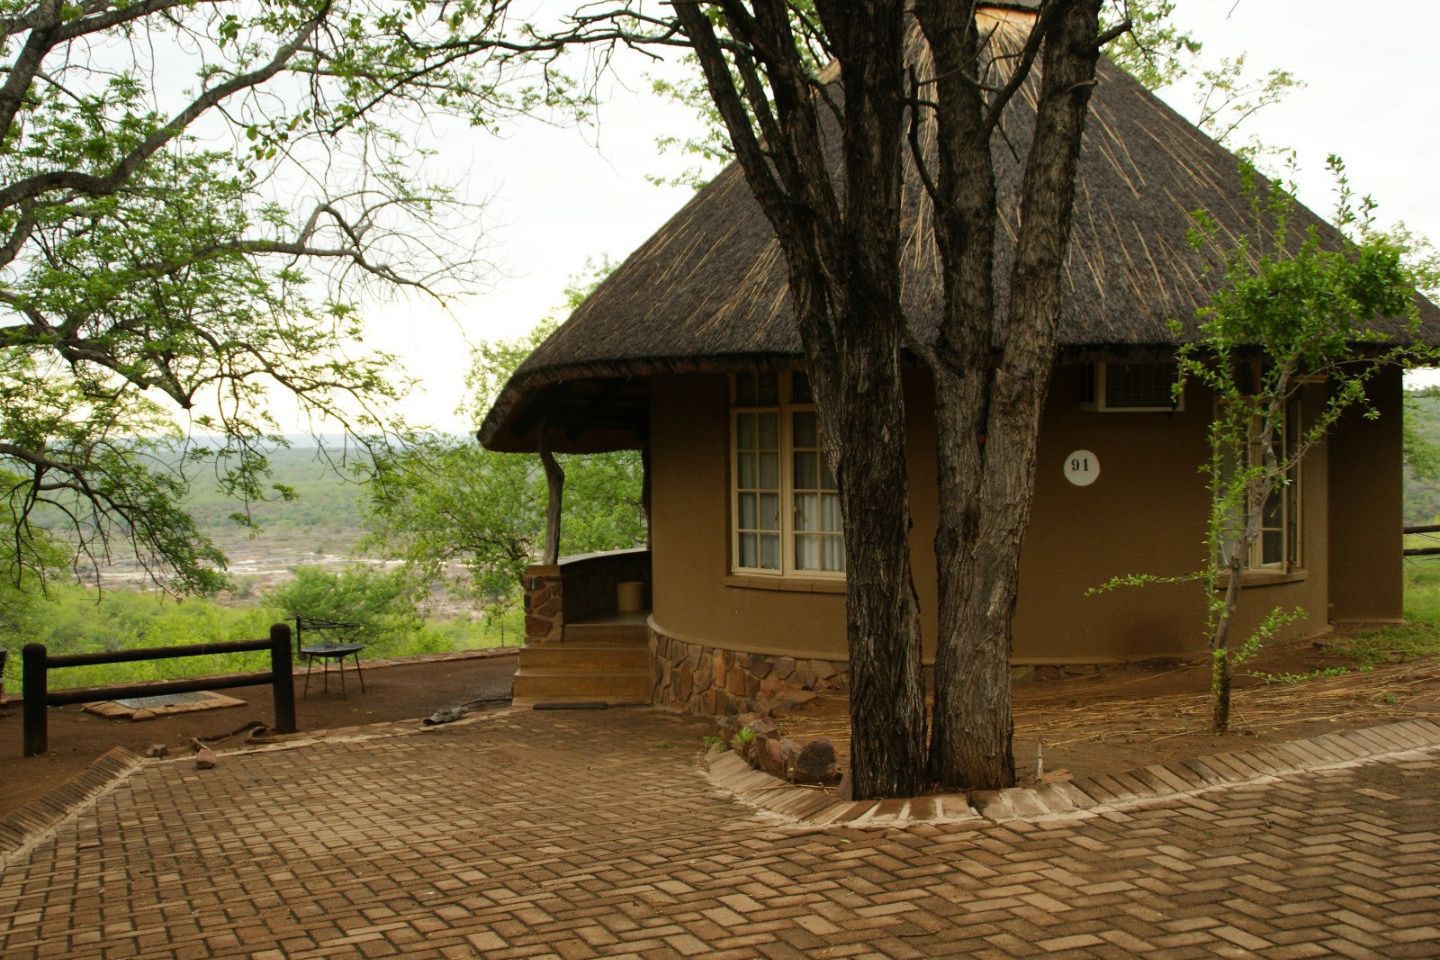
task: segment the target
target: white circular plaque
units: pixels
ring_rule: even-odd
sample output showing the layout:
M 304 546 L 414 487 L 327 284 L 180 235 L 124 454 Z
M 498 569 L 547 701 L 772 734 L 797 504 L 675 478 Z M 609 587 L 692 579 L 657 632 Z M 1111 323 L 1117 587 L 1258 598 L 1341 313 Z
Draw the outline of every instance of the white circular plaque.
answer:
M 1095 482 L 1100 473 L 1100 467 L 1098 459 L 1093 452 L 1086 450 L 1076 450 L 1066 456 L 1064 464 L 1064 476 L 1072 484 L 1078 486 L 1087 486 Z

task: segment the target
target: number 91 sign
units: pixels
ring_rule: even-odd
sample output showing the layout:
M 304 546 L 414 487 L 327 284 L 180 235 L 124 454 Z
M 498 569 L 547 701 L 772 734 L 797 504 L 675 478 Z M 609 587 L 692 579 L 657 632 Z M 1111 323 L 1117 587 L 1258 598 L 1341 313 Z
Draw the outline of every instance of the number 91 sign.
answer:
M 1065 457 L 1064 470 L 1065 478 L 1073 485 L 1084 487 L 1093 484 L 1100 474 L 1100 467 L 1098 459 L 1093 452 L 1086 450 L 1076 450 Z

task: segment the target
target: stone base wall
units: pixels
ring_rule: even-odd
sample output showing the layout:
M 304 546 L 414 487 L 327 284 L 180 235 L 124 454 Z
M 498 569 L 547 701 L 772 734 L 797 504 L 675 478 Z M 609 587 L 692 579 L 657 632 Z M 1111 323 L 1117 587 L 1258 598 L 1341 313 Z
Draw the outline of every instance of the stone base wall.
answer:
M 525 570 L 523 581 L 526 643 L 559 642 L 563 636 L 564 620 L 563 605 L 564 601 L 563 584 L 560 567 L 556 565 L 532 565 Z
M 813 698 L 818 691 L 842 692 L 848 689 L 848 664 L 824 660 L 746 653 L 684 642 L 659 632 L 651 627 L 649 632 L 652 672 L 652 699 L 655 704 L 687 713 L 716 716 L 749 713 L 767 714 L 778 708 L 792 707 Z

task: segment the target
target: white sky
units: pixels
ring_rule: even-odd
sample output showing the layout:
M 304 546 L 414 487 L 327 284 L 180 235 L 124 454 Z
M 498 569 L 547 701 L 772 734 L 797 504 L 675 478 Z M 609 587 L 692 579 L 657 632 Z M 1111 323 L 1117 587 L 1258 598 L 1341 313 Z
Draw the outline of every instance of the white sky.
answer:
M 555 309 L 569 279 L 583 272 L 587 258 L 621 260 L 668 219 L 690 195 L 688 190 L 651 186 L 644 176 L 682 167 L 684 161 L 657 155 L 656 136 L 681 133 L 694 122 L 685 113 L 618 86 L 606 101 L 598 131 L 585 133 L 530 124 L 513 126 L 503 141 L 474 133 L 446 138 L 443 160 L 465 174 L 471 195 L 491 198 L 484 217 L 491 258 L 498 268 L 492 287 L 452 304 L 452 315 L 419 301 L 373 306 L 367 310 L 368 345 L 402 354 L 407 371 L 424 383 L 404 408 L 412 419 L 453 430 L 464 426 L 451 413 L 459 401 L 470 342 L 518 335 Z M 1440 241 L 1440 192 L 1435 185 L 1440 156 L 1440 87 L 1434 67 L 1434 37 L 1440 34 L 1440 5 L 1431 0 L 1392 0 L 1382 6 L 1336 0 L 1179 0 L 1175 17 L 1205 44 L 1203 63 L 1246 52 L 1253 71 L 1287 68 L 1307 85 L 1258 116 L 1247 128 L 1269 144 L 1294 147 L 1300 160 L 1299 184 L 1302 200 L 1324 216 L 1333 210 L 1333 186 L 1324 164 L 1328 153 L 1344 157 L 1355 189 L 1378 199 L 1382 223 L 1402 219 L 1422 234 Z M 1182 114 L 1193 116 L 1195 108 L 1183 90 L 1163 93 Z M 629 71 L 631 87 L 643 89 L 642 64 Z

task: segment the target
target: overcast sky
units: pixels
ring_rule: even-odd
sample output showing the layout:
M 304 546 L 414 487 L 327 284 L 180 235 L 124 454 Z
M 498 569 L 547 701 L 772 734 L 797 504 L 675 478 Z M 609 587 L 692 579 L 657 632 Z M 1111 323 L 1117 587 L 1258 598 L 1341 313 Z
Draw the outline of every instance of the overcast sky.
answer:
M 645 86 L 642 67 L 628 70 L 629 88 L 610 89 L 598 129 L 583 132 L 531 124 L 512 127 L 504 140 L 477 134 L 447 136 L 442 152 L 445 164 L 465 177 L 472 196 L 489 198 L 482 221 L 495 270 L 490 287 L 454 304 L 450 317 L 430 304 L 411 302 L 367 306 L 369 345 L 403 354 L 407 370 L 424 383 L 405 409 L 412 419 L 452 430 L 465 426 L 453 416 L 471 342 L 520 334 L 556 308 L 568 279 L 584 272 L 587 258 L 620 260 L 664 223 L 689 196 L 688 189 L 653 187 L 645 176 L 676 170 L 682 161 L 657 155 L 655 137 L 686 132 L 693 119 L 638 92 Z M 1440 32 L 1440 5 L 1431 0 L 1392 0 L 1384 6 L 1320 0 L 1179 0 L 1175 17 L 1205 44 L 1203 63 L 1245 52 L 1257 73 L 1276 66 L 1293 72 L 1306 85 L 1255 118 L 1248 129 L 1270 144 L 1293 147 L 1298 154 L 1301 199 L 1323 216 L 1333 211 L 1333 184 L 1325 168 L 1325 157 L 1333 152 L 1345 158 L 1354 188 L 1379 200 L 1381 221 L 1403 220 L 1424 235 L 1440 240 L 1440 191 L 1435 185 L 1440 156 L 1440 84 L 1435 78 L 1433 40 Z M 1196 111 L 1186 90 L 1161 92 L 1181 113 L 1192 117 Z

